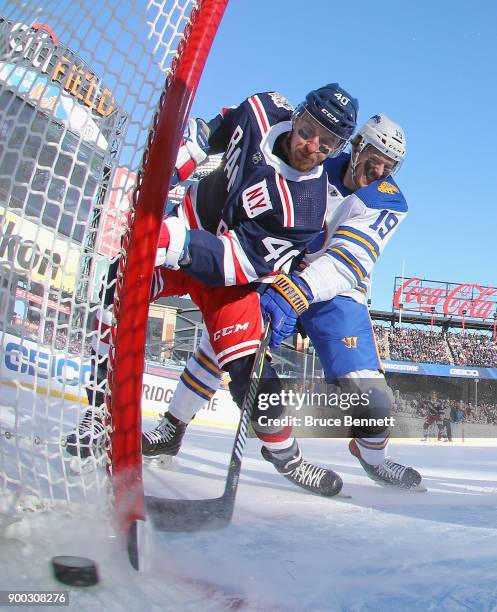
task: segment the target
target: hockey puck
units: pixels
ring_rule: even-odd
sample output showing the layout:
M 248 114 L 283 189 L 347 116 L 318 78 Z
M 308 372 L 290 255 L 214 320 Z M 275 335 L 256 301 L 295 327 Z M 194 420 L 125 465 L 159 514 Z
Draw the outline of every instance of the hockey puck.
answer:
M 91 560 L 83 557 L 75 556 L 55 556 L 51 561 L 55 577 L 59 581 L 65 584 L 75 586 L 91 586 L 97 584 L 99 580 L 96 564 Z

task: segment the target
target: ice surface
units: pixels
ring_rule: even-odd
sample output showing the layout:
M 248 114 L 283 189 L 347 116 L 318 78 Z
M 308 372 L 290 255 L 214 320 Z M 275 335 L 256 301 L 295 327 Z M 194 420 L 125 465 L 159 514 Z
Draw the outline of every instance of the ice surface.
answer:
M 147 567 L 140 575 L 130 568 L 120 543 L 97 517 L 75 523 L 53 514 L 40 514 L 9 527 L 9 539 L 0 540 L 0 589 L 63 588 L 52 578 L 48 559 L 55 554 L 80 554 L 96 560 L 101 578 L 100 585 L 85 589 L 71 589 L 71 609 L 100 610 L 260 610 L 311 611 L 490 610 L 497 609 L 497 486 L 495 479 L 497 447 L 438 443 L 391 443 L 389 453 L 393 458 L 421 470 L 428 493 L 411 493 L 383 488 L 370 481 L 355 458 L 349 454 L 346 440 L 302 440 L 301 445 L 306 459 L 335 468 L 344 478 L 344 492 L 352 494 L 351 500 L 327 499 L 313 496 L 286 481 L 260 456 L 258 440 L 248 440 L 233 521 L 226 530 L 185 534 L 151 532 L 147 525 L 146 546 Z M 147 466 L 145 470 L 146 493 L 166 497 L 213 497 L 221 494 L 233 431 L 190 426 L 174 470 Z

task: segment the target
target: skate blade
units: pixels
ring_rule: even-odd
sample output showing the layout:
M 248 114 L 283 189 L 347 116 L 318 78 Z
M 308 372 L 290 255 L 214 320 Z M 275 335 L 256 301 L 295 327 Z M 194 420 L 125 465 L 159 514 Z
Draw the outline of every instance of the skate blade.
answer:
M 421 484 L 418 485 L 410 489 L 407 490 L 410 491 L 418 493 L 423 493 L 428 491 L 427 487 Z
M 383 482 L 379 481 L 375 481 L 378 485 L 385 489 L 390 490 L 396 490 L 408 493 L 412 492 L 419 493 L 426 492 L 429 490 L 421 483 L 411 488 L 407 488 L 396 485 Z
M 179 468 L 179 464 L 177 459 L 175 456 L 165 455 L 160 455 L 153 457 L 143 457 L 143 462 L 146 467 L 156 468 L 173 471 L 177 471 Z

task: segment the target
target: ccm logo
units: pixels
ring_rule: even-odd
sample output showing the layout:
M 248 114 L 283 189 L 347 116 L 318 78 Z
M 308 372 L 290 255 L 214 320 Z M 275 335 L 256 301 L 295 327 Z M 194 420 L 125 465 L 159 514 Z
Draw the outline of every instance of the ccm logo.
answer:
M 321 111 L 324 114 L 335 123 L 339 123 L 339 121 L 333 114 L 326 110 L 327 109 L 322 108 Z
M 479 376 L 479 371 L 474 369 L 464 369 L 452 368 L 449 370 L 450 374 L 458 375 L 473 376 Z
M 214 333 L 214 340 L 218 340 L 222 337 L 241 331 L 247 330 L 249 326 L 249 322 L 244 322 L 246 323 L 228 326 L 219 330 Z

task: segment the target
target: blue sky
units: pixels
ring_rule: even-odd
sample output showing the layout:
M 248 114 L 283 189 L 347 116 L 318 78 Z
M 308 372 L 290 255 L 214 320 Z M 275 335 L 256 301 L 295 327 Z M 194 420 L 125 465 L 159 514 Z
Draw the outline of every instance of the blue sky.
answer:
M 212 117 L 223 106 L 236 104 L 254 92 L 278 90 L 297 105 L 309 90 L 335 80 L 360 99 L 360 124 L 374 114 L 382 111 L 402 125 L 407 133 L 408 156 L 396 178 L 408 201 L 410 213 L 389 244 L 373 273 L 373 308 L 391 309 L 394 278 L 400 274 L 405 260 L 405 274 L 436 280 L 497 286 L 493 266 L 496 223 L 497 178 L 496 165 L 497 132 L 494 109 L 497 98 L 495 68 L 497 53 L 497 2 L 486 0 L 467 2 L 460 0 L 384 0 L 380 2 L 357 0 L 352 4 L 315 0 L 305 3 L 294 0 L 230 0 L 209 58 L 192 110 L 193 116 Z M 70 46 L 72 24 L 79 35 L 85 29 L 77 24 L 58 23 L 66 5 L 74 7 L 70 0 L 44 0 L 55 12 L 48 21 Z M 97 73 L 103 73 L 108 86 L 120 93 L 106 64 L 107 53 L 93 53 L 93 40 L 84 39 Z M 7 0 L 0 0 L 1 13 L 12 4 Z M 107 0 L 116 9 L 128 3 Z M 114 31 L 119 29 L 119 21 L 113 22 Z M 147 76 L 154 79 L 147 66 Z M 126 48 L 125 57 L 133 52 Z
M 372 302 L 374 308 L 391 309 L 394 277 L 400 274 L 404 258 L 406 274 L 437 280 L 497 285 L 493 265 L 497 225 L 496 124 L 493 120 L 496 96 L 495 64 L 497 57 L 497 3 L 480 0 L 469 2 L 443 0 L 414 2 L 385 0 L 380 3 L 358 0 L 351 4 L 320 0 L 304 3 L 293 0 L 232 0 L 228 7 L 206 67 L 192 111 L 192 115 L 210 117 L 222 106 L 236 104 L 251 93 L 277 89 L 297 105 L 309 90 L 328 82 L 337 81 L 360 100 L 360 124 L 377 112 L 384 112 L 403 126 L 407 134 L 408 156 L 396 179 L 407 197 L 410 213 L 389 244 L 374 271 Z

